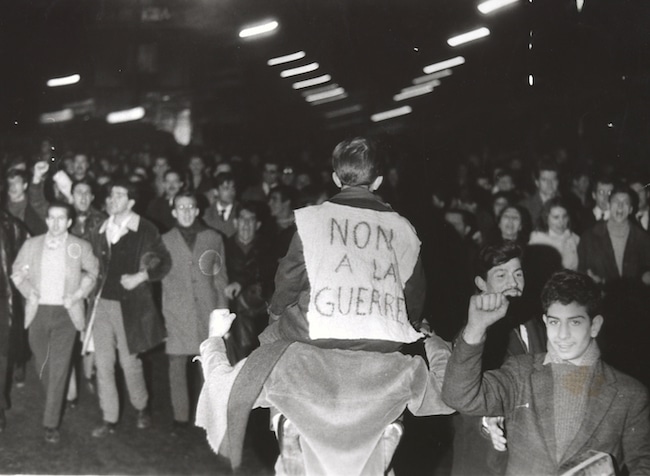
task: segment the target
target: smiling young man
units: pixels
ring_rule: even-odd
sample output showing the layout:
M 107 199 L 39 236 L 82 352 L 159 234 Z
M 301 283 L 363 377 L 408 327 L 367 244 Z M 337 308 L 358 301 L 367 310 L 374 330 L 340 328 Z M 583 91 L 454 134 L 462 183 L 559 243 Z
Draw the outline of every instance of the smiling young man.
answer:
M 650 428 L 647 389 L 638 382 L 601 361 L 599 347 L 595 340 L 602 328 L 601 295 L 597 285 L 587 275 L 566 270 L 554 274 L 544 286 L 541 296 L 548 341 L 548 352 L 534 355 L 522 355 L 508 360 L 500 369 L 481 373 L 480 362 L 487 328 L 504 317 L 509 307 L 508 299 L 500 292 L 471 297 L 468 314 L 468 324 L 457 341 L 448 365 L 443 388 L 443 400 L 460 412 L 472 415 L 504 415 L 506 420 L 509 452 L 506 475 L 523 475 L 561 474 L 567 464 L 591 450 L 608 453 L 620 472 L 625 467 L 630 475 L 647 474 L 650 470 Z

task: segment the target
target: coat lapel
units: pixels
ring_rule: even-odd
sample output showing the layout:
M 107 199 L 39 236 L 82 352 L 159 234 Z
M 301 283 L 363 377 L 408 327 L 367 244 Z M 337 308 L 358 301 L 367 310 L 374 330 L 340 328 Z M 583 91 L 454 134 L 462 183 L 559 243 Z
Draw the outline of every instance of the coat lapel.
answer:
M 604 264 L 606 268 L 606 276 L 620 276 L 620 274 L 616 262 L 614 254 L 613 245 L 605 224 L 606 223 L 602 223 L 599 231 L 601 235 L 602 239 L 603 247 L 602 246 Z
M 598 427 L 606 416 L 617 394 L 614 384 L 616 380 L 614 374 L 606 370 L 601 360 L 599 360 L 589 389 L 587 407 L 585 413 L 585 417 L 575 437 L 570 444 L 562 460 L 569 460 L 589 448 L 585 447 Z
M 543 366 L 540 362 L 536 364 L 534 372 L 531 376 L 532 388 L 533 409 L 536 416 L 549 457 L 550 461 L 556 461 L 556 449 L 553 399 L 553 379 L 550 366 Z

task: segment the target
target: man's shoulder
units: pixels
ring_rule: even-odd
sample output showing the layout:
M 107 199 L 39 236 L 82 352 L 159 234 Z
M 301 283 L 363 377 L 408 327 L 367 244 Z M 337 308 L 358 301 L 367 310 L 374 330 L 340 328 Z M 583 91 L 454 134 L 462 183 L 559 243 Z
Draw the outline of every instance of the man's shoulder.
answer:
M 648 391 L 647 387 L 635 378 L 613 367 L 605 362 L 601 361 L 604 374 L 617 389 L 619 393 L 623 392 L 633 399 L 648 399 Z
M 68 234 L 68 239 L 70 244 L 76 244 L 82 247 L 83 248 L 92 248 L 92 247 L 89 241 L 71 234 Z

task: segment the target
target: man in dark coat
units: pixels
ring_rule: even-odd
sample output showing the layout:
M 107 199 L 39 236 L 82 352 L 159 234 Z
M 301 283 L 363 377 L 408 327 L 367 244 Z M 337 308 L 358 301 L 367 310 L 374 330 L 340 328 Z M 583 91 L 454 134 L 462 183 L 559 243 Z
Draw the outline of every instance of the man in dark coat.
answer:
M 116 349 L 119 354 L 131 403 L 137 411 L 137 427 L 142 429 L 150 426 L 151 420 L 147 411 L 148 395 L 143 372 L 143 367 L 138 355 L 162 343 L 165 336 L 164 324 L 154 301 L 151 282 L 161 280 L 171 268 L 171 258 L 155 225 L 132 211 L 137 199 L 134 185 L 126 181 L 116 181 L 110 187 L 107 202 L 109 218 L 92 236 L 93 249 L 100 261 L 99 288 L 90 324 L 95 347 L 99 397 L 104 423 L 93 431 L 93 437 L 103 437 L 114 432 L 119 414 L 119 399 L 115 377 L 115 365 Z
M 10 279 L 11 267 L 19 250 L 27 236 L 27 230 L 21 222 L 0 208 L 0 433 L 4 431 L 6 425 L 5 412 L 8 406 L 7 397 L 8 390 L 9 348 L 13 335 L 12 329 L 17 327 L 19 331 L 23 330 L 23 310 L 22 299 Z

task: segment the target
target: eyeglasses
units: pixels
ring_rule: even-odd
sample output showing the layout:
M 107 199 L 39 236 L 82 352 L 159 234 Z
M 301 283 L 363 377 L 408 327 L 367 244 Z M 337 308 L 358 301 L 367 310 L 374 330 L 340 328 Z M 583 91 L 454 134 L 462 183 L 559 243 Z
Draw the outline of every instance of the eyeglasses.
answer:
M 176 205 L 175 208 L 182 211 L 185 210 L 192 210 L 198 207 L 195 206 L 197 205 L 192 204 L 189 204 L 185 205 Z
M 611 195 L 611 191 L 610 190 L 606 190 L 600 189 L 602 190 L 598 190 L 597 193 L 598 195 L 609 196 Z

